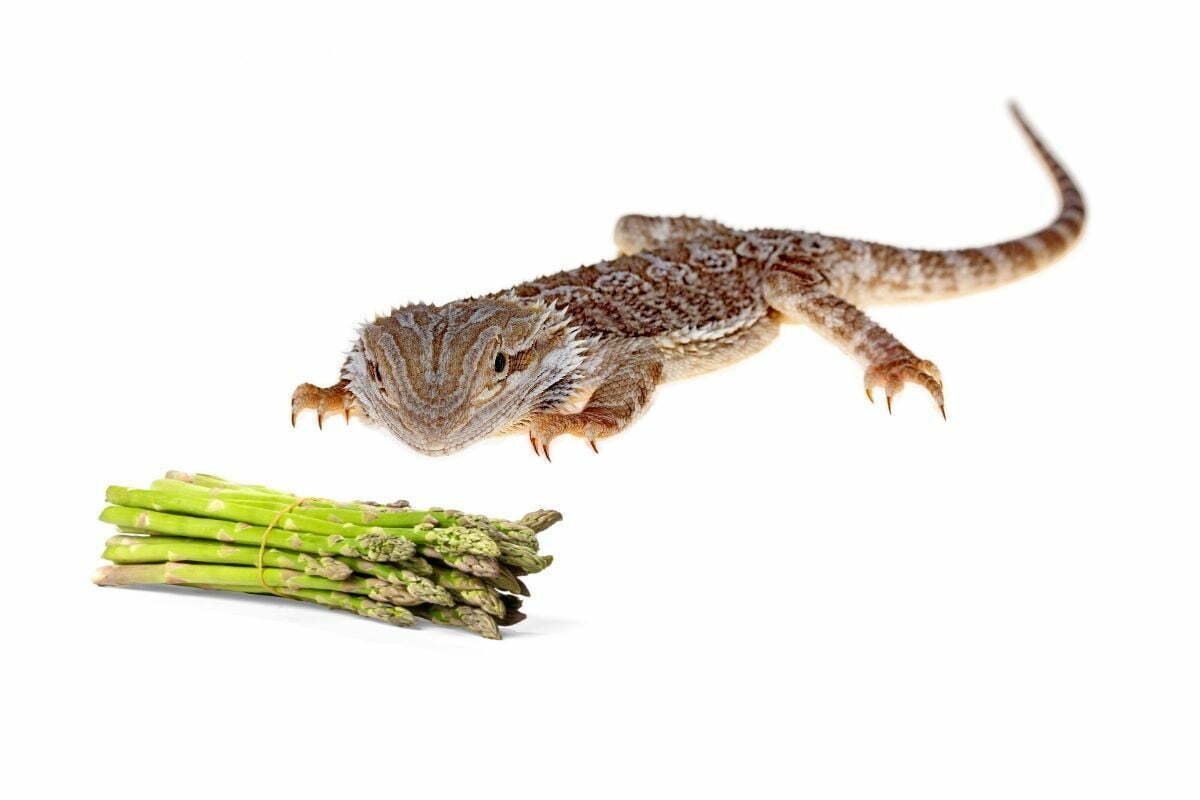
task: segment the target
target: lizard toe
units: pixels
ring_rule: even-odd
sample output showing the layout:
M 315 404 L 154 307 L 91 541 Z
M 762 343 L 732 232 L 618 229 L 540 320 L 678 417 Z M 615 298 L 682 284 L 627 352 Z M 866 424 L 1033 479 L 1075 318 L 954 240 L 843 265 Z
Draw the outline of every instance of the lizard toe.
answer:
M 932 397 L 945 418 L 944 395 L 939 369 L 932 362 L 912 357 L 905 357 L 873 366 L 865 372 L 864 380 L 867 397 L 873 401 L 872 390 L 877 387 L 884 388 L 888 412 L 892 412 L 892 399 L 901 392 L 907 383 L 912 383 L 922 386 Z

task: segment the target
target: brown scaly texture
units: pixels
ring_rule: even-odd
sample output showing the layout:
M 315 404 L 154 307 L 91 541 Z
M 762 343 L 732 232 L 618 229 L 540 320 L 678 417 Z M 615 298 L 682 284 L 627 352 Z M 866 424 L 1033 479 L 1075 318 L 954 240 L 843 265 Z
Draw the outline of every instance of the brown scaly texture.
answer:
M 1079 238 L 1086 215 L 1082 196 L 1069 176 L 1013 106 L 1012 113 L 1057 182 L 1062 211 L 1050 225 L 1028 236 L 986 247 L 939 251 L 909 249 L 794 230 L 736 230 L 716 222 L 688 217 L 625 216 L 618 222 L 614 236 L 622 255 L 616 259 L 549 275 L 494 294 L 445 304 L 404 306 L 364 326 L 343 368 L 341 383 L 325 389 L 304 383 L 293 396 L 293 412 L 315 407 L 319 419 L 331 413 L 358 414 L 387 428 L 416 449 L 431 454 L 449 453 L 495 433 L 527 431 L 534 449 L 549 458 L 549 442 L 563 432 L 582 436 L 592 444 L 627 427 L 646 407 L 657 384 L 717 368 L 760 350 L 776 335 L 780 321 L 806 322 L 861 362 L 868 398 L 875 387 L 884 388 L 888 404 L 907 382 L 924 386 L 945 414 L 941 376 L 932 362 L 919 358 L 860 310 L 857 305 L 948 297 L 993 287 L 1038 270 L 1062 255 Z

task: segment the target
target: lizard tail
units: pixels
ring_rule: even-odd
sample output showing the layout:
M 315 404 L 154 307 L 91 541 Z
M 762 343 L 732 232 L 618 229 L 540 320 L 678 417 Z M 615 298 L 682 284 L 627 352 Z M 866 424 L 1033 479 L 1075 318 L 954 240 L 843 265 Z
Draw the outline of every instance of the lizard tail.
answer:
M 1010 111 L 1056 183 L 1060 197 L 1060 211 L 1056 219 L 1044 228 L 1026 236 L 985 247 L 948 250 L 915 250 L 863 242 L 868 251 L 845 278 L 847 292 L 869 302 L 889 302 L 955 296 L 994 287 L 1020 278 L 1044 267 L 1063 255 L 1080 237 L 1087 214 L 1082 195 L 1074 181 L 1026 120 L 1015 103 L 1010 103 Z

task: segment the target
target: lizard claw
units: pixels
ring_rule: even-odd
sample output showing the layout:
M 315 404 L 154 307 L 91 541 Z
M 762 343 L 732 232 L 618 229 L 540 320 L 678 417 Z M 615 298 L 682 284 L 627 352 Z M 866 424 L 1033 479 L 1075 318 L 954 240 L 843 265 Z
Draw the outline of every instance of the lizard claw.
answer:
M 318 387 L 309 383 L 302 384 L 294 391 L 291 402 L 291 425 L 295 427 L 297 417 L 305 410 L 312 409 L 316 412 L 318 428 L 323 429 L 323 419 L 328 416 L 341 413 L 348 423 L 352 416 L 361 412 L 354 397 L 347 389 L 348 381 L 343 381 L 331 387 Z
M 544 457 L 549 463 L 551 460 L 549 450 L 549 442 L 552 437 L 544 439 L 540 439 L 531 428 L 529 435 L 529 440 L 535 456 Z
M 910 355 L 886 363 L 874 365 L 867 370 L 864 377 L 867 397 L 873 402 L 872 389 L 877 386 L 885 388 L 887 409 L 891 415 L 893 397 L 899 393 L 907 383 L 915 383 L 925 388 L 933 398 L 945 419 L 945 414 L 943 390 L 939 369 L 931 361 L 921 360 Z
M 535 452 L 550 461 L 549 445 L 551 441 L 561 434 L 572 434 L 586 440 L 593 451 L 598 453 L 597 440 L 618 431 L 619 427 L 607 417 L 595 412 L 585 412 L 576 414 L 564 414 L 542 413 L 534 415 L 528 425 L 529 437 Z

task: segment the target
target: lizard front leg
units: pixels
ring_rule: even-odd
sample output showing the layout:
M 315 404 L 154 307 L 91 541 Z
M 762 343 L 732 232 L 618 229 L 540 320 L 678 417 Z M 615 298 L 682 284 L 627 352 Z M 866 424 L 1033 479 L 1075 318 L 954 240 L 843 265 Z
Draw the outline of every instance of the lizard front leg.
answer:
M 549 445 L 554 438 L 562 434 L 572 434 L 586 439 L 594 451 L 598 452 L 596 445 L 597 440 L 616 434 L 628 427 L 647 407 L 652 394 L 663 375 L 663 362 L 661 356 L 649 344 L 640 352 L 630 353 L 626 360 L 614 365 L 602 381 L 583 402 L 581 410 L 573 411 L 569 405 L 564 411 L 533 413 L 527 425 L 529 438 L 535 453 L 550 460 Z
M 763 281 L 764 297 L 769 305 L 786 316 L 803 321 L 840 346 L 865 366 L 865 387 L 868 398 L 873 400 L 872 389 L 879 386 L 884 388 L 889 412 L 892 406 L 892 398 L 909 382 L 921 385 L 930 393 L 945 417 L 943 390 L 939 370 L 932 362 L 920 359 L 885 329 L 852 304 L 834 294 L 824 273 L 815 264 L 781 267 L 768 272 Z
M 361 408 L 348 387 L 349 381 L 345 379 L 330 387 L 319 387 L 310 383 L 302 384 L 294 391 L 291 402 L 291 423 L 294 428 L 299 413 L 308 409 L 316 410 L 318 428 L 323 426 L 323 418 L 333 415 L 342 415 L 348 424 L 352 416 L 364 416 Z

